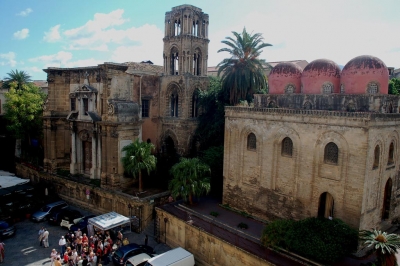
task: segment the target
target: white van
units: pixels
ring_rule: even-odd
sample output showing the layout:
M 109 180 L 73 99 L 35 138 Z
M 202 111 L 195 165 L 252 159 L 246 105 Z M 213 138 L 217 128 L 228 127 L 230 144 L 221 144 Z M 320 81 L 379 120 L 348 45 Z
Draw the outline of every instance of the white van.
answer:
M 179 247 L 172 250 L 166 252 L 148 260 L 145 266 L 194 266 L 195 262 L 193 254 L 192 254 L 186 250 L 180 247 Z

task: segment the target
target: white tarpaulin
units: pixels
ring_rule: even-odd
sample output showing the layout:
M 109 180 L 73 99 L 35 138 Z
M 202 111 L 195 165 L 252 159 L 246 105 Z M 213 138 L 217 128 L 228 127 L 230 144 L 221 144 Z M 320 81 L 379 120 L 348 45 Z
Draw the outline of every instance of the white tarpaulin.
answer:
M 108 230 L 125 224 L 129 224 L 130 223 L 130 219 L 129 218 L 119 214 L 115 212 L 111 212 L 102 215 L 91 218 L 88 221 L 88 223 L 102 230 Z
M 19 178 L 15 176 L 1 175 L 2 174 L 0 171 L 0 188 L 5 188 L 14 186 L 19 185 L 21 185 L 29 182 L 30 181 L 29 179 L 25 179 Z

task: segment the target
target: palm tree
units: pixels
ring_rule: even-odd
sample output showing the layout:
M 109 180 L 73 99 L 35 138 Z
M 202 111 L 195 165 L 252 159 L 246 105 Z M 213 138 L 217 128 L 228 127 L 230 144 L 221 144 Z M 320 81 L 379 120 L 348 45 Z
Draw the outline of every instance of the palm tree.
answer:
M 203 163 L 197 158 L 187 159 L 189 158 L 181 158 L 179 163 L 175 164 L 170 171 L 171 175 L 173 175 L 173 179 L 169 183 L 169 189 L 171 193 L 175 198 L 181 196 L 185 201 L 188 199 L 190 204 L 194 203 L 193 202 L 193 196 L 199 196 L 204 193 L 208 194 L 210 190 L 210 178 L 207 176 L 210 174 L 210 170 L 209 166 Z
M 400 236 L 396 234 L 388 234 L 379 230 L 374 229 L 370 231 L 364 230 L 360 232 L 360 239 L 364 241 L 364 244 L 374 248 L 377 256 L 377 266 L 393 266 L 397 265 L 397 260 L 395 254 L 400 247 Z
M 142 142 L 137 139 L 136 141 L 124 147 L 122 150 L 126 152 L 126 155 L 122 159 L 122 163 L 124 167 L 125 171 L 131 174 L 136 178 L 137 173 L 138 174 L 139 180 L 139 192 L 143 192 L 142 175 L 142 170 L 146 170 L 148 174 L 156 168 L 156 163 L 157 161 L 155 156 L 150 153 L 154 149 L 154 145 L 150 143 Z
M 31 76 L 26 72 L 25 71 L 11 70 L 11 72 L 6 74 L 9 76 L 4 79 L 3 87 L 6 88 L 10 88 L 10 83 L 15 82 L 18 84 L 17 89 L 21 89 L 23 84 L 29 83 L 33 80 L 31 80 Z
M 243 33 L 232 32 L 235 38 L 227 37 L 221 42 L 230 47 L 228 48 L 222 48 L 217 52 L 228 52 L 231 57 L 223 60 L 218 65 L 218 76 L 222 75 L 222 87 L 229 95 L 229 100 L 232 105 L 236 104 L 241 100 L 250 100 L 253 93 L 266 89 L 267 87 L 266 77 L 262 66 L 266 64 L 265 60 L 259 58 L 263 48 L 272 45 L 264 42 L 261 33 L 249 34 L 244 27 Z

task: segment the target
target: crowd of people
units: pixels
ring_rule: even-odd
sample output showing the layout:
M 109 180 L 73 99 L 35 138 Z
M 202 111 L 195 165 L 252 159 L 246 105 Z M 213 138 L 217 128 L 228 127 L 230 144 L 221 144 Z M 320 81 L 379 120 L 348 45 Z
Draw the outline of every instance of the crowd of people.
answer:
M 115 241 L 113 241 L 109 231 L 98 231 L 92 236 L 88 236 L 79 229 L 74 232 L 68 232 L 65 236 L 61 236 L 58 243 L 59 249 L 52 249 L 50 254 L 51 266 L 71 265 L 72 266 L 97 266 L 110 263 L 112 252 L 116 250 L 120 246 L 129 244 L 128 238 L 123 238 L 123 234 L 119 231 Z M 49 233 L 45 228 L 39 229 L 39 237 L 40 245 L 46 248 L 49 247 L 48 238 Z

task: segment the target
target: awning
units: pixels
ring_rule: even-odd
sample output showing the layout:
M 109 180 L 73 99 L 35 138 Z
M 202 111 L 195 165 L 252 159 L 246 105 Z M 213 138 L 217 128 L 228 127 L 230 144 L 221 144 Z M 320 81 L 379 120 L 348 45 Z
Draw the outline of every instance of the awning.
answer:
M 88 221 L 88 223 L 93 225 L 93 226 L 98 228 L 104 231 L 104 230 L 108 230 L 122 225 L 130 223 L 130 219 L 129 218 L 119 214 L 115 212 L 112 212 L 91 218 Z
M 25 184 L 31 181 L 29 179 L 25 179 L 19 178 L 15 176 L 0 176 L 0 188 L 5 188 L 12 187 L 12 186 Z

